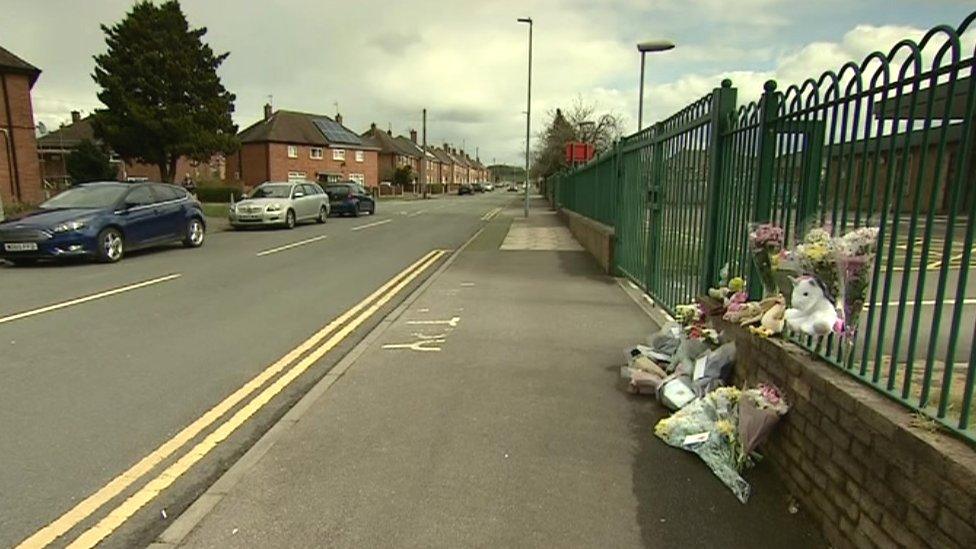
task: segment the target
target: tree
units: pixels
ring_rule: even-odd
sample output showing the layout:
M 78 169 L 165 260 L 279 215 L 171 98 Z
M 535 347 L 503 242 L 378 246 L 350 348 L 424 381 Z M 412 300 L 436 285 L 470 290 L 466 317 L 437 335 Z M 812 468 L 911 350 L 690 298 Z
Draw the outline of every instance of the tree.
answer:
M 155 5 L 147 1 L 138 1 L 122 21 L 110 27 L 102 25 L 108 48 L 106 53 L 95 56 L 94 80 L 101 88 L 97 95 L 106 108 L 94 112 L 93 125 L 95 135 L 122 157 L 158 166 L 162 180 L 173 182 L 178 158 L 184 156 L 204 162 L 217 152 L 228 154 L 237 149 L 236 127 L 231 118 L 235 96 L 224 88 L 216 72 L 229 53 L 217 55 L 202 40 L 207 28 L 191 29 L 178 1 L 172 0 Z
M 584 102 L 581 97 L 577 97 L 569 112 L 565 115 L 560 108 L 549 112 L 549 121 L 540 135 L 538 145 L 533 154 L 533 163 L 531 170 L 533 178 L 546 178 L 568 167 L 565 158 L 565 147 L 567 143 L 576 141 L 593 144 L 596 154 L 609 150 L 615 141 L 621 137 L 621 118 L 613 112 L 597 115 L 595 106 Z
M 395 185 L 404 186 L 409 185 L 413 183 L 414 177 L 411 166 L 405 165 L 396 168 L 393 175 L 393 182 Z
M 118 176 L 118 170 L 110 161 L 109 155 L 101 146 L 87 139 L 80 142 L 76 149 L 66 157 L 66 169 L 74 183 L 81 183 L 93 181 L 109 181 L 116 180 Z

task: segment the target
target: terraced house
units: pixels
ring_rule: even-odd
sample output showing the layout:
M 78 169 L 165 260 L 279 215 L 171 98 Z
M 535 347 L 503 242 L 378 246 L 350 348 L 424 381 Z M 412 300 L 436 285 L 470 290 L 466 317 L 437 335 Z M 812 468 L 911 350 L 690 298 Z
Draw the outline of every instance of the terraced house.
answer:
M 27 203 L 37 203 L 43 201 L 45 197 L 39 172 L 31 96 L 31 90 L 40 75 L 40 70 L 0 46 L 0 199 L 6 205 L 14 202 Z
M 324 115 L 283 110 L 273 111 L 271 105 L 266 105 L 263 119 L 242 130 L 238 135 L 241 145 L 240 151 L 227 158 L 227 177 L 230 183 L 251 187 L 266 181 L 309 180 L 324 182 L 351 180 L 368 187 L 376 187 L 379 183 L 379 165 L 378 158 L 381 148 L 373 143 L 369 142 L 342 125 L 342 116 L 337 114 L 334 119 Z

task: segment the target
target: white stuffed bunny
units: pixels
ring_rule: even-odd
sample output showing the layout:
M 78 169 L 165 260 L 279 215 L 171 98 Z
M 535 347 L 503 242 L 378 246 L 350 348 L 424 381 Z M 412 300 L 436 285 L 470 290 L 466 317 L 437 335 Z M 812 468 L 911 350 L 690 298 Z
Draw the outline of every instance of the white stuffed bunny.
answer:
M 812 336 L 824 336 L 834 330 L 839 320 L 835 306 L 827 296 L 821 283 L 815 278 L 811 276 L 802 276 L 794 280 L 794 285 L 791 297 L 791 308 L 786 309 L 784 317 L 787 324 L 790 328 Z

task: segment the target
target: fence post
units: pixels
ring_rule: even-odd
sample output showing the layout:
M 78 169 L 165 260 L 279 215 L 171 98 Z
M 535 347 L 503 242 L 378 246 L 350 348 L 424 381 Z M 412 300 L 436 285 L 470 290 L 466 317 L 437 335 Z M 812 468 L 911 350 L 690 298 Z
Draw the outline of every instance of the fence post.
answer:
M 778 115 L 781 97 L 776 91 L 777 85 L 774 80 L 768 80 L 764 86 L 764 92 L 761 100 L 760 123 L 758 143 L 758 168 L 756 172 L 756 182 L 751 221 L 755 223 L 766 223 L 772 220 L 772 198 L 775 175 L 774 171 L 777 142 L 777 129 L 774 121 Z M 751 263 L 750 272 L 748 279 L 748 292 L 751 299 L 761 299 L 762 287 L 759 275 L 754 263 Z
M 657 283 L 660 279 L 661 274 L 661 263 L 659 259 L 660 233 L 660 193 L 663 185 L 664 167 L 663 157 L 664 149 L 664 140 L 660 138 L 664 130 L 664 123 L 658 122 L 651 128 L 649 148 L 651 152 L 650 172 L 646 191 L 646 224 L 644 229 L 647 234 L 645 265 L 645 292 L 657 297 Z
M 732 80 L 726 79 L 721 82 L 721 87 L 713 90 L 710 111 L 711 118 L 708 150 L 709 158 L 703 250 L 704 260 L 700 277 L 700 292 L 707 293 L 709 287 L 717 281 L 718 275 L 724 256 L 723 251 L 718 249 L 718 235 L 725 230 L 723 221 L 730 206 L 722 203 L 723 195 L 725 157 L 729 148 L 725 135 L 729 129 L 731 118 L 735 111 L 737 90 L 732 87 Z

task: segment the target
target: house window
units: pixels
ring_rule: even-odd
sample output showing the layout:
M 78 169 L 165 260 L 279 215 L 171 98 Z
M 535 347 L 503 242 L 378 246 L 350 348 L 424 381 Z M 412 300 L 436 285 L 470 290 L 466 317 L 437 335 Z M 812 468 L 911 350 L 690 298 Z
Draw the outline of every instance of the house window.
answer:
M 345 159 L 345 149 L 334 149 L 333 152 L 333 160 L 344 161 Z
M 355 158 L 356 162 L 364 162 L 364 155 L 365 157 L 364 151 L 356 151 L 355 154 Z
M 364 174 L 358 173 L 349 173 L 349 179 L 361 185 L 365 185 L 365 179 Z
M 288 181 L 302 181 L 306 179 L 307 172 L 302 171 L 288 171 Z
M 289 145 L 288 147 L 287 145 L 287 154 L 288 158 L 297 158 L 298 156 L 298 147 L 293 145 Z
M 323 148 L 319 147 L 311 147 L 310 150 L 310 159 L 323 159 Z

